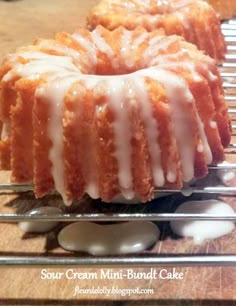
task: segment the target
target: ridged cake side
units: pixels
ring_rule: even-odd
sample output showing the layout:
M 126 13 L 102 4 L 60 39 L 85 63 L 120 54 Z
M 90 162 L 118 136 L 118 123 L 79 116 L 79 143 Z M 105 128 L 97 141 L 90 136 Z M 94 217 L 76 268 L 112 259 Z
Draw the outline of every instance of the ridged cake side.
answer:
M 230 142 L 231 129 L 221 82 L 215 61 L 201 52 L 193 45 L 176 36 L 163 36 L 156 32 L 148 32 L 141 27 L 131 31 L 121 28 L 111 32 L 100 26 L 91 32 L 79 28 L 74 34 L 62 33 L 57 34 L 54 40 L 37 40 L 34 45 L 20 49 L 14 54 L 7 56 L 1 68 L 1 89 L 0 112 L 2 127 L 0 146 L 0 159 L 2 169 L 11 168 L 13 182 L 34 181 L 36 197 L 40 197 L 56 189 L 68 204 L 87 193 L 94 198 L 100 197 L 107 202 L 120 193 L 128 199 L 132 199 L 136 194 L 144 202 L 152 199 L 154 187 L 181 188 L 183 181 L 188 182 L 194 177 L 199 178 L 207 174 L 207 164 L 224 161 L 224 149 Z

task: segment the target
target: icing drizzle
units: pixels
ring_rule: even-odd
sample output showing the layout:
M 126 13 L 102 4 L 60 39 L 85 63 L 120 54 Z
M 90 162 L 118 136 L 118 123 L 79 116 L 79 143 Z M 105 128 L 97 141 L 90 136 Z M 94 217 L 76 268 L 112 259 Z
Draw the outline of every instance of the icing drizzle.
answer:
M 59 56 L 47 54 L 43 50 L 47 48 L 47 41 L 41 43 L 38 51 L 22 51 L 11 57 L 9 61 L 13 66 L 3 77 L 2 82 L 9 82 L 14 78 L 44 79 L 44 84 L 37 88 L 35 95 L 46 98 L 50 107 L 50 119 L 48 123 L 48 135 L 52 143 L 49 155 L 52 165 L 52 174 L 56 189 L 62 196 L 64 201 L 68 206 L 71 202 L 66 197 L 64 170 L 63 143 L 63 108 L 64 98 L 74 82 L 82 81 L 86 89 L 93 90 L 103 84 L 106 103 L 114 115 L 112 127 L 114 131 L 114 141 L 115 145 L 114 152 L 118 166 L 118 178 L 120 193 L 127 199 L 133 199 L 135 195 L 133 183 L 132 166 L 132 140 L 130 120 L 130 109 L 136 105 L 140 110 L 140 118 L 144 126 L 150 155 L 153 184 L 157 187 L 163 187 L 166 182 L 174 183 L 177 177 L 176 168 L 170 167 L 165 179 L 162 161 L 162 151 L 158 140 L 159 136 L 159 125 L 153 114 L 153 107 L 147 87 L 146 80 L 148 78 L 160 84 L 165 90 L 170 109 L 170 114 L 173 124 L 173 131 L 177 142 L 184 181 L 189 182 L 194 176 L 194 162 L 196 150 L 195 140 L 193 136 L 195 132 L 188 110 L 192 110 L 195 114 L 195 118 L 201 143 L 198 149 L 203 152 L 208 164 L 212 162 L 212 155 L 203 123 L 198 113 L 193 96 L 185 79 L 172 70 L 181 65 L 190 72 L 195 83 L 201 81 L 201 77 L 188 57 L 182 62 L 173 62 L 173 56 L 164 54 L 158 58 L 158 54 L 167 48 L 175 41 L 175 37 L 165 37 L 157 36 L 149 39 L 140 67 L 148 66 L 148 59 L 154 67 L 142 69 L 126 75 L 108 76 L 103 75 L 99 76 L 82 74 L 80 69 L 69 56 Z M 125 30 L 120 39 L 121 55 L 118 62 L 114 51 L 103 36 L 100 29 L 97 29 L 90 34 L 90 41 L 86 39 L 78 33 L 73 33 L 72 38 L 77 41 L 86 52 L 90 60 L 91 72 L 96 71 L 99 60 L 97 51 L 104 52 L 113 63 L 114 68 L 120 65 L 134 66 L 135 61 L 127 61 L 127 54 L 131 58 L 134 53 L 148 37 L 146 31 L 135 38 L 133 48 L 129 46 L 133 40 L 132 32 Z M 93 198 L 99 197 L 98 181 L 91 176 L 86 183 L 85 191 Z M 218 123 L 211 121 L 212 128 L 216 128 Z M 24 58 L 27 63 L 21 63 L 18 58 Z M 184 54 L 185 51 L 181 49 L 177 55 Z M 214 72 L 210 71 L 210 75 L 215 78 Z M 76 54 L 73 49 L 71 56 Z M 60 46 L 60 50 L 65 50 Z M 78 60 L 80 54 L 78 50 Z M 95 161 L 90 161 L 95 165 Z

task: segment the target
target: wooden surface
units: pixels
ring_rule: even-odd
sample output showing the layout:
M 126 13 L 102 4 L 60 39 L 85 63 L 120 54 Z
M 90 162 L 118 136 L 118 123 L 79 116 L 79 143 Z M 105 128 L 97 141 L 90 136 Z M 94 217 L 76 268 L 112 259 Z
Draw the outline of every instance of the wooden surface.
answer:
M 20 0 L 6 1 L 0 0 L 0 47 L 0 56 L 5 54 L 7 52 L 11 52 L 22 45 L 29 44 L 38 37 L 51 38 L 54 33 L 61 31 L 68 31 L 72 32 L 78 25 L 85 25 L 86 11 L 98 1 L 94 0 L 81 1 L 83 0 L 42 0 L 38 1 L 34 0 Z
M 41 268 L 1 268 L 0 273 L 0 305 L 128 305 L 228 305 L 236 305 L 236 268 L 223 268 L 219 267 L 211 268 L 180 268 L 176 267 L 177 271 L 185 273 L 183 280 L 78 280 L 41 280 L 40 276 Z M 29 43 L 37 37 L 50 37 L 57 31 L 63 30 L 72 31 L 76 26 L 85 24 L 86 11 L 97 1 L 59 0 L 43 0 L 39 1 L 33 0 L 21 0 L 9 2 L 0 1 L 0 56 L 12 51 L 17 47 Z M 73 255 L 65 252 L 57 246 L 56 234 L 63 224 L 58 227 L 51 233 L 44 235 L 23 234 L 16 224 L 0 224 L 0 256 L 11 255 L 54 255 L 59 256 L 64 255 L 69 256 Z M 235 232 L 223 238 L 207 242 L 200 246 L 193 246 L 191 239 L 178 239 L 170 233 L 168 223 L 161 225 L 162 231 L 161 241 L 155 245 L 151 252 L 167 254 L 198 253 L 206 253 L 231 254 L 236 253 L 236 243 Z M 41 201 L 36 201 L 31 195 L 27 195 L 18 197 L 13 195 L 0 195 L 0 213 L 24 212 L 31 208 L 42 204 L 60 206 L 64 208 L 60 200 L 56 198 L 46 198 Z M 154 290 L 154 295 L 140 295 L 122 296 L 118 294 L 110 296 L 100 295 L 84 295 L 73 297 L 75 286 L 86 288 L 107 286 L 108 287 L 116 286 L 120 288 L 150 288 Z M 150 211 L 168 211 L 174 202 L 174 206 L 185 199 L 181 196 L 166 198 L 148 206 L 143 206 L 143 210 Z M 109 206 L 98 203 L 82 202 L 70 208 L 71 211 L 110 211 L 118 208 Z M 82 269 L 74 269 L 85 273 L 90 271 L 100 273 L 100 268 L 87 267 Z M 0 182 L 6 182 L 9 178 L 9 173 L 3 172 L 0 176 Z M 65 272 L 68 268 L 47 268 L 51 271 Z M 134 271 L 149 271 L 149 268 L 142 268 L 136 267 Z M 136 207 L 122 207 L 121 209 L 135 211 Z M 116 271 L 121 270 L 120 266 Z M 232 205 L 236 208 L 232 200 Z

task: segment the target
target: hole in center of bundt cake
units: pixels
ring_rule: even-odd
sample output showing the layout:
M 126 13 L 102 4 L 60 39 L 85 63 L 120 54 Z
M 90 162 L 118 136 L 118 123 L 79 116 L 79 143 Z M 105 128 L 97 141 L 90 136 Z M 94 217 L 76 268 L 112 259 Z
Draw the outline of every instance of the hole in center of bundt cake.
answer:
M 112 59 L 112 60 L 108 58 L 106 54 L 102 54 L 99 59 L 98 63 L 95 70 L 95 74 L 98 76 L 112 76 L 125 75 L 133 73 L 138 71 L 142 69 L 148 68 L 150 63 L 146 63 L 143 58 L 141 54 L 134 52 L 133 51 L 131 47 L 128 51 L 130 52 L 126 52 L 127 47 L 126 46 L 120 49 Z M 122 53 L 125 53 L 125 59 L 122 55 Z M 92 73 L 88 72 L 88 74 L 94 74 L 94 70 Z
M 100 65 L 98 65 L 95 74 L 98 76 L 114 76 L 130 74 L 143 68 L 145 67 L 139 67 L 142 66 L 135 63 L 136 64 L 134 64 L 130 62 L 130 66 L 128 63 L 121 62 L 118 58 L 116 59 L 114 59 L 113 62 L 109 62 L 103 63 Z

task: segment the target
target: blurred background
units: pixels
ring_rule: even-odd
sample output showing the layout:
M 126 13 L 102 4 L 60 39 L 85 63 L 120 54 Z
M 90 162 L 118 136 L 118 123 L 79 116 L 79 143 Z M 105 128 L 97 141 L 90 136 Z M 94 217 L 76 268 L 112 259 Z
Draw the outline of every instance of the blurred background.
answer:
M 0 19 L 1 23 L 0 28 L 0 56 L 15 50 L 15 48 L 26 44 L 30 44 L 34 39 L 40 37 L 47 38 L 51 38 L 55 32 L 66 31 L 72 32 L 77 26 L 85 24 L 85 11 L 87 12 L 89 7 L 91 7 L 98 1 L 94 0 L 87 1 L 69 0 L 42 0 L 38 1 L 32 0 L 18 0 L 6 1 L 0 0 Z

